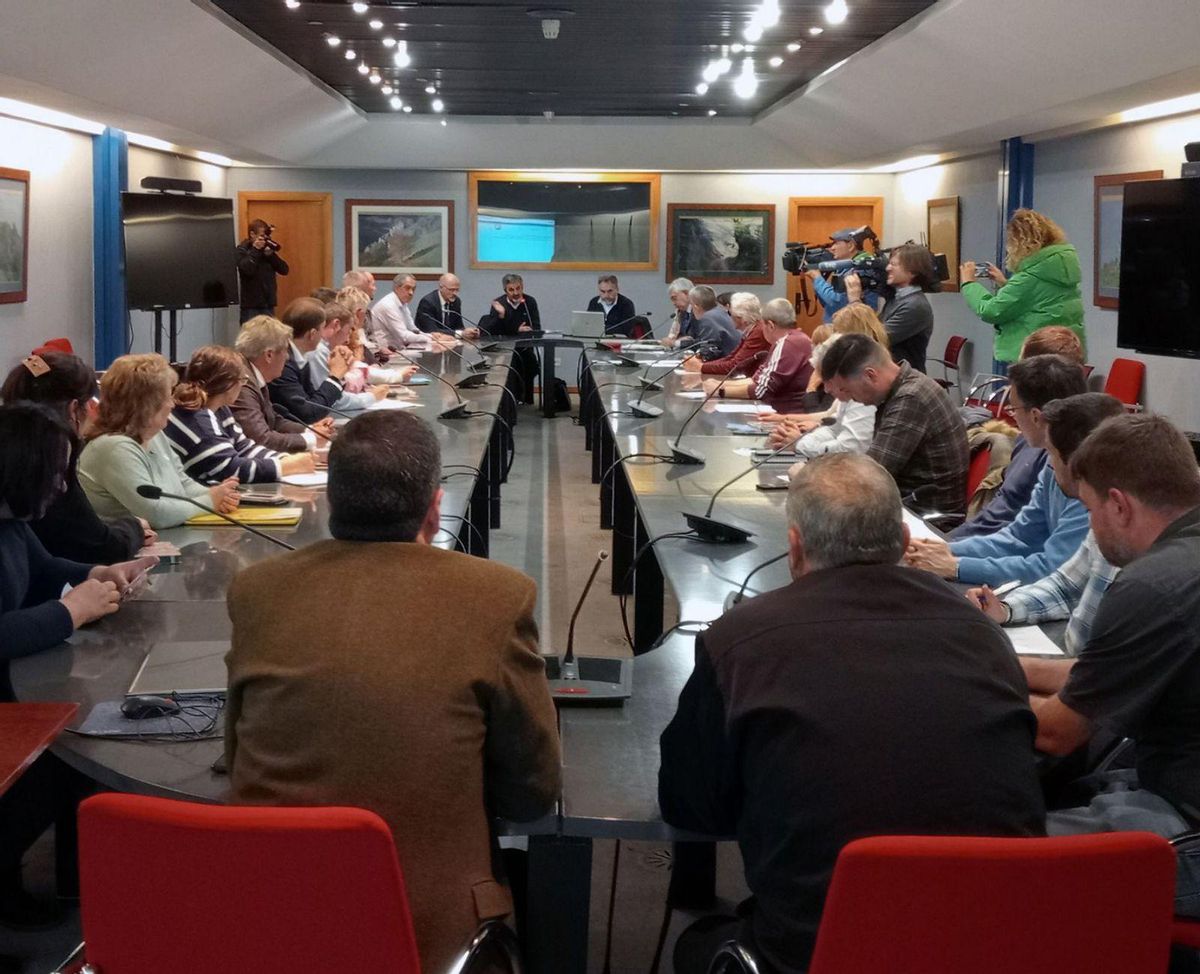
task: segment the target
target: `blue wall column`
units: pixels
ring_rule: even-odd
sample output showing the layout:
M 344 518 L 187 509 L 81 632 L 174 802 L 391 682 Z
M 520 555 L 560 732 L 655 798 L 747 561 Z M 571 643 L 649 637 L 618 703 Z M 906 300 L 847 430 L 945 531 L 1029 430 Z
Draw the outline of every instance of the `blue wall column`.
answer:
M 1002 160 L 999 176 L 997 259 L 997 266 L 1003 267 L 1006 255 L 1005 240 L 1005 227 L 1013 214 L 1019 207 L 1031 208 L 1033 204 L 1034 144 L 1025 144 L 1019 136 L 1002 141 Z
M 105 369 L 126 350 L 127 311 L 126 307 L 120 193 L 128 187 L 128 144 L 125 132 L 109 128 L 94 139 L 93 166 L 94 363 L 96 369 Z

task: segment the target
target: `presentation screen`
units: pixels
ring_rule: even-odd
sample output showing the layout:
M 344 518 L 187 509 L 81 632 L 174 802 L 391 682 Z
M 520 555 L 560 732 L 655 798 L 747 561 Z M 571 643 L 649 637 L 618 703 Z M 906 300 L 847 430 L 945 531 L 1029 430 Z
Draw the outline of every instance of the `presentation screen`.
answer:
M 546 263 L 554 260 L 555 246 L 555 224 L 554 220 L 540 219 L 510 218 L 498 216 L 486 216 L 481 214 L 478 223 L 478 259 L 482 261 L 529 263 Z
M 133 310 L 153 310 L 157 308 L 206 308 L 227 306 L 238 303 L 237 246 L 232 199 L 157 193 L 121 193 L 124 236 L 127 307 Z

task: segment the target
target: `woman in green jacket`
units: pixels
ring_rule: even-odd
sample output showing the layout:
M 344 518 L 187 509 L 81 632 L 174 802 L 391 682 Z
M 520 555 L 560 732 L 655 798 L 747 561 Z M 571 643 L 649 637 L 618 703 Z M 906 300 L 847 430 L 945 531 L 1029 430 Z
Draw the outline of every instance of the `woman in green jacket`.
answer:
M 1006 227 L 1006 265 L 1014 275 L 1009 279 L 994 265 L 988 264 L 989 277 L 999 286 L 994 294 L 974 280 L 976 263 L 968 261 L 960 268 L 961 292 L 967 304 L 975 314 L 996 329 L 993 372 L 1005 376 L 1009 364 L 1019 359 L 1022 344 L 1031 333 L 1047 325 L 1068 326 L 1084 340 L 1080 266 L 1076 248 L 1067 242 L 1064 230 L 1047 217 L 1031 209 L 1017 209 Z

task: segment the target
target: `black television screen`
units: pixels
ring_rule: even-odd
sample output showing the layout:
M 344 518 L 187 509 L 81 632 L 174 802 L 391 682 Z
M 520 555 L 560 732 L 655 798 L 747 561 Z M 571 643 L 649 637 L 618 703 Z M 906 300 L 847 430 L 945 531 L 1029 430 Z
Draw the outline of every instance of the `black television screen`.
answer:
M 1117 346 L 1142 352 L 1185 357 L 1200 357 L 1200 178 L 1131 182 L 1124 186 Z
M 122 219 L 124 232 L 127 305 L 132 309 L 224 307 L 239 302 L 233 203 L 230 199 L 159 193 L 122 193 Z

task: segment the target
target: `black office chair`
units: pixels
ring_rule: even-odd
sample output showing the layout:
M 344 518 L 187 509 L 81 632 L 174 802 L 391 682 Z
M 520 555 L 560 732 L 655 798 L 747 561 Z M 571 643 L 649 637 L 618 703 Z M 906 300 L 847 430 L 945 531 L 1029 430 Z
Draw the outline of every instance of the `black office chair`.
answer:
M 746 948 L 735 941 L 731 940 L 722 945 L 718 950 L 709 966 L 707 974 L 759 974 L 759 968 L 754 958 Z

